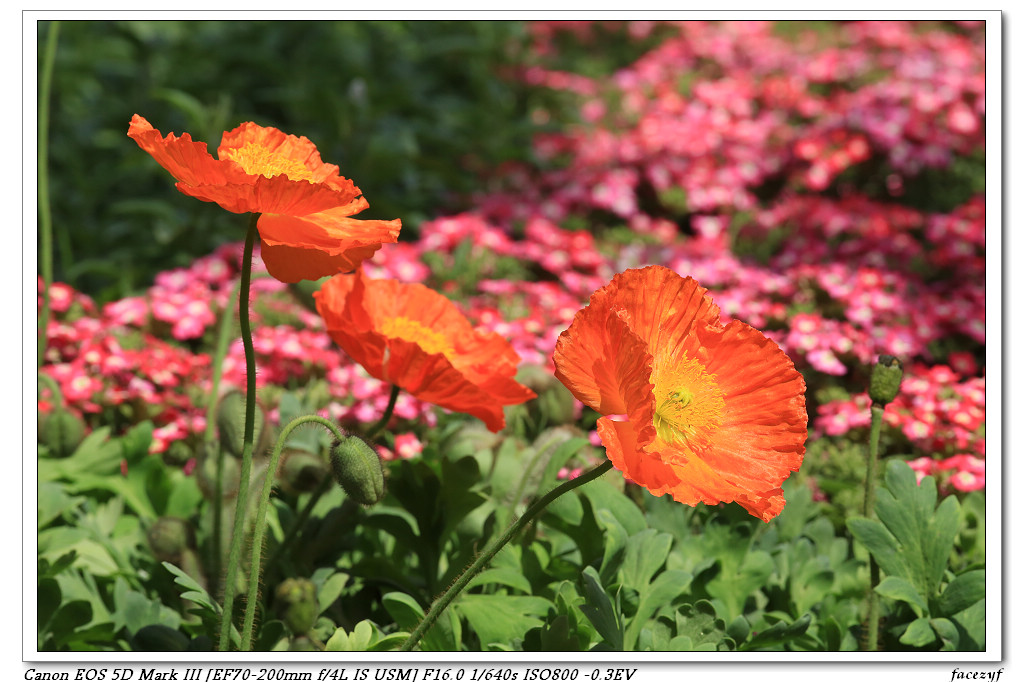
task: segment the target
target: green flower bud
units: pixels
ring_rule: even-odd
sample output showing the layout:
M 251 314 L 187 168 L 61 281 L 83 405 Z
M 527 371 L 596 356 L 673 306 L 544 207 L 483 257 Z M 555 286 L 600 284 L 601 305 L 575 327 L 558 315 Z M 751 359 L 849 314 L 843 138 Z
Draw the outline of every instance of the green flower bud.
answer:
M 54 456 L 61 457 L 66 457 L 71 455 L 82 441 L 85 433 L 85 424 L 78 416 L 64 409 L 58 409 L 53 412 L 40 418 L 38 439 L 40 443 L 47 447 Z
M 276 590 L 276 608 L 282 620 L 295 635 L 304 635 L 312 628 L 316 621 L 319 611 L 315 585 L 306 578 L 289 578 L 280 583 Z
M 182 554 L 193 542 L 193 531 L 185 520 L 175 517 L 161 517 L 147 530 L 147 541 L 155 556 L 161 561 L 166 561 L 177 563 Z
M 356 436 L 347 436 L 334 445 L 331 452 L 331 466 L 335 479 L 351 499 L 363 505 L 372 505 L 380 501 L 384 496 L 384 479 L 383 470 L 378 454 L 366 443 Z
M 328 465 L 322 457 L 302 450 L 287 450 L 282 455 L 282 461 L 278 473 L 278 479 L 283 489 L 292 494 L 311 492 L 317 488 L 328 473 Z
M 889 355 L 881 355 L 872 370 L 869 386 L 869 396 L 874 403 L 883 406 L 893 401 L 898 394 L 903 373 L 902 364 L 896 357 Z
M 240 391 L 232 391 L 223 396 L 218 405 L 216 419 L 220 444 L 225 451 L 238 458 L 242 457 L 244 437 L 246 398 Z M 258 403 L 255 407 L 253 453 L 261 452 L 261 440 L 263 436 L 265 417 L 262 407 Z

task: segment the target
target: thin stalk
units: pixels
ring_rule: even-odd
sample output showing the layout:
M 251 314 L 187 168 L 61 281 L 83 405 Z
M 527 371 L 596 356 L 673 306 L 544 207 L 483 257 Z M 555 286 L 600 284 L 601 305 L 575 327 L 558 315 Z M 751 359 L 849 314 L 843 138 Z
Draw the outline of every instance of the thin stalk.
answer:
M 543 510 L 552 501 L 565 493 L 599 477 L 613 467 L 610 459 L 574 479 L 568 480 L 552 490 L 530 506 L 519 519 L 512 523 L 506 531 L 482 553 L 474 561 L 447 590 L 443 595 L 434 602 L 423 620 L 404 643 L 400 651 L 412 651 L 415 646 L 432 626 L 440 615 L 482 569 L 492 560 L 494 556 Z
M 234 320 L 231 307 L 227 305 L 222 312 L 216 345 L 212 359 L 212 374 L 206 416 L 206 430 L 204 436 L 204 442 L 209 449 L 216 438 L 216 411 L 219 395 L 219 387 L 222 376 L 223 362 L 227 352 Z M 211 591 L 216 594 L 220 574 L 222 530 L 223 484 L 223 464 L 224 452 L 218 447 L 215 477 L 215 493 L 213 497 L 213 519 L 211 537 L 212 550 L 210 559 Z M 235 283 L 228 298 L 229 301 L 237 295 L 240 288 L 240 283 Z
M 253 246 L 258 233 L 257 227 L 259 213 L 251 213 L 243 254 L 239 296 L 239 321 L 246 362 L 247 382 L 245 423 L 240 477 L 232 535 L 224 584 L 224 598 L 219 647 L 221 651 L 229 651 L 234 599 L 237 586 L 235 575 L 241 561 L 250 472 L 252 467 L 252 451 L 253 447 L 256 397 L 255 392 L 255 356 L 249 317 L 249 303 Z
M 37 161 L 40 247 L 40 267 L 43 280 L 43 300 L 37 342 L 37 368 L 42 366 L 47 344 L 47 337 L 50 312 L 50 287 L 53 281 L 53 233 L 48 178 L 49 106 L 53 72 L 60 25 L 60 21 L 50 21 L 39 84 Z
M 240 650 L 249 652 L 253 634 L 256 605 L 262 568 L 261 558 L 266 516 L 279 459 L 285 443 L 288 437 L 294 429 L 303 424 L 312 423 L 320 424 L 328 428 L 339 441 L 343 437 L 338 427 L 328 420 L 316 415 L 302 415 L 290 422 L 282 431 L 272 452 L 258 505 L 254 526 L 250 563 L 250 574 L 244 619 L 242 628 Z
M 391 418 L 401 389 L 398 385 L 392 385 L 388 403 L 384 413 L 380 420 L 373 426 L 366 436 L 366 440 L 374 440 L 379 434 L 387 425 Z
M 873 518 L 875 497 L 877 463 L 879 452 L 879 444 L 884 412 L 884 405 L 872 404 L 871 409 L 871 425 L 869 437 L 869 448 L 867 464 L 867 472 L 865 485 L 864 514 L 865 518 Z M 873 554 L 869 556 L 870 583 L 867 598 L 867 622 L 868 630 L 867 651 L 877 651 L 878 645 L 879 613 L 878 608 L 878 596 L 875 590 L 880 581 L 880 570 Z

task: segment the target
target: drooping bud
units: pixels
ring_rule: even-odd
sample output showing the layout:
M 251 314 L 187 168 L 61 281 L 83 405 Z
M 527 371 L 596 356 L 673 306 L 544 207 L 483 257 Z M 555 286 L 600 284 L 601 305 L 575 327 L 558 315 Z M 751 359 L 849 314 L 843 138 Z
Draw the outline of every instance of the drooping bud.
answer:
M 240 458 L 243 453 L 246 400 L 245 396 L 239 391 L 231 391 L 223 396 L 218 404 L 216 420 L 220 444 L 225 451 L 236 457 Z M 253 453 L 261 451 L 260 445 L 265 425 L 265 416 L 261 407 L 258 403 L 255 407 Z
M 185 520 L 175 517 L 161 517 L 150 527 L 146 534 L 149 545 L 158 560 L 177 563 L 182 554 L 192 543 L 193 533 L 191 528 Z
M 888 403 L 893 401 L 898 394 L 903 373 L 902 363 L 895 357 L 890 355 L 881 355 L 872 370 L 869 386 L 869 396 L 874 403 L 884 407 Z
M 64 409 L 58 409 L 40 419 L 38 439 L 41 444 L 45 445 L 55 457 L 66 457 L 71 455 L 77 448 L 84 438 L 85 426 L 80 417 Z
M 335 479 L 350 498 L 361 504 L 369 506 L 378 503 L 384 496 L 384 480 L 383 469 L 378 454 L 366 443 L 356 436 L 347 436 L 332 446 L 331 457 L 331 467 Z
M 309 631 L 315 623 L 319 610 L 315 586 L 310 580 L 303 578 L 288 578 L 279 584 L 276 590 L 276 608 L 282 620 L 295 635 L 303 635 Z
M 292 494 L 311 492 L 317 488 L 328 473 L 328 465 L 322 457 L 302 450 L 288 450 L 282 454 L 282 461 L 278 473 L 278 480 L 285 491 Z

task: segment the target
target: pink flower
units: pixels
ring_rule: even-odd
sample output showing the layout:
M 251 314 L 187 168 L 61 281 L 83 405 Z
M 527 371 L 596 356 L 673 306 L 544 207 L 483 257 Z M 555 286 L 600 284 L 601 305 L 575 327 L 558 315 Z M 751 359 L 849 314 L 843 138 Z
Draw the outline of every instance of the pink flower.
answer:
M 394 448 L 397 455 L 403 459 L 409 459 L 421 454 L 423 448 L 422 444 L 414 434 L 409 433 L 395 435 L 395 441 Z

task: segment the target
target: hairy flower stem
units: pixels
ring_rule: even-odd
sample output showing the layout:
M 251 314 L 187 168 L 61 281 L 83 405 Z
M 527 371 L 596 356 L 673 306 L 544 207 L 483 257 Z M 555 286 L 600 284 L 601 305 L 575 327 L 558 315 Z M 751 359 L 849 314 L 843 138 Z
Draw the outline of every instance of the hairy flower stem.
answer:
M 552 490 L 530 506 L 519 519 L 512 523 L 506 531 L 482 553 L 474 561 L 447 590 L 444 594 L 433 603 L 423 620 L 401 647 L 401 651 L 411 651 L 436 621 L 440 615 L 462 591 L 477 574 L 488 564 L 499 551 L 533 520 L 551 502 L 563 494 L 599 477 L 613 467 L 610 459 L 574 479 L 568 480 Z
M 60 21 L 51 21 L 49 26 L 39 85 L 37 162 L 40 247 L 40 268 L 43 281 L 43 301 L 39 319 L 37 368 L 42 366 L 47 345 L 48 326 L 50 314 L 50 289 L 53 279 L 53 243 L 52 220 L 49 193 L 48 176 L 48 147 L 49 109 L 50 95 Z
M 324 418 L 314 415 L 304 415 L 296 418 L 283 429 L 272 452 L 257 509 L 253 533 L 247 599 L 241 635 L 240 651 L 249 651 L 252 642 L 256 606 L 262 569 L 261 558 L 266 516 L 279 459 L 285 443 L 292 431 L 300 425 L 311 423 L 319 424 L 329 429 L 337 440 L 341 440 L 344 436 L 336 425 Z M 331 480 L 329 476 L 325 480 Z
M 884 409 L 884 405 L 872 404 L 871 409 L 871 425 L 869 437 L 869 446 L 863 515 L 868 518 L 874 518 L 874 509 L 877 463 L 879 451 L 879 445 Z M 874 556 L 870 554 L 869 559 L 870 582 L 867 598 L 867 624 L 868 628 L 867 651 L 878 651 L 878 631 L 879 625 L 878 596 L 875 590 L 880 581 L 880 570 Z
M 237 586 L 236 575 L 242 556 L 249 481 L 252 465 L 256 398 L 255 371 L 255 356 L 249 317 L 249 303 L 253 246 L 258 233 L 257 227 L 259 213 L 251 213 L 243 254 L 239 295 L 239 321 L 246 362 L 247 380 L 245 422 L 238 494 L 236 500 L 235 514 L 224 584 L 224 598 L 219 646 L 220 651 L 228 651 L 230 647 L 230 635 L 233 617 L 233 604 Z

